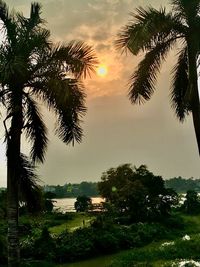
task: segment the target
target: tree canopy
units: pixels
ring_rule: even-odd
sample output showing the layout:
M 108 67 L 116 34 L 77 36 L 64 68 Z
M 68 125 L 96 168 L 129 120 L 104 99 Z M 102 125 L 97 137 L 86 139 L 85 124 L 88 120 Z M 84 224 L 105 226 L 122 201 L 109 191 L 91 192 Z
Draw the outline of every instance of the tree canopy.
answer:
M 142 221 L 159 219 L 163 217 L 168 216 L 170 212 L 172 204 L 177 203 L 177 195 L 174 191 L 170 189 L 166 189 L 164 185 L 164 181 L 161 176 L 156 176 L 151 172 L 147 168 L 145 165 L 142 165 L 138 168 L 129 164 L 119 165 L 117 168 L 112 168 L 105 172 L 104 172 L 98 185 L 99 190 L 102 197 L 106 198 L 106 201 L 112 204 L 116 207 L 120 214 L 130 216 L 131 221 Z

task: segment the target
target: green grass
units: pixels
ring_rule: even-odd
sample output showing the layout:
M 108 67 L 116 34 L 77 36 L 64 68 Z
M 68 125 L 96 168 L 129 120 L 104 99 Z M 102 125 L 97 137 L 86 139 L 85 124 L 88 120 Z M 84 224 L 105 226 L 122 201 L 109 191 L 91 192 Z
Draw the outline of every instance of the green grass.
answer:
M 173 262 L 180 259 L 189 259 L 200 260 L 200 249 L 199 245 L 200 241 L 200 234 L 196 234 L 191 236 L 191 240 L 185 241 L 179 238 L 179 239 L 174 240 L 174 245 L 169 245 L 165 247 L 161 246 L 161 242 L 151 244 L 147 246 L 141 248 L 137 248 L 127 252 L 122 253 L 117 259 L 110 267 L 124 267 L 147 266 L 151 266 L 155 267 L 162 266 L 171 266 L 167 263 Z M 149 265 L 144 265 L 148 263 Z
M 188 234 L 192 233 L 190 234 L 200 233 L 200 215 L 189 215 L 181 214 L 181 218 L 183 219 L 185 226 L 185 230 Z
M 89 226 L 91 221 L 96 217 L 83 213 L 74 213 L 71 219 L 59 225 L 54 226 L 49 228 L 50 233 L 55 234 L 59 234 L 67 229 L 69 231 L 73 231 L 80 227 Z M 83 220 L 86 223 L 84 224 L 83 225 Z
M 73 231 L 78 228 L 85 226 L 89 226 L 91 221 L 94 220 L 95 216 L 90 214 L 84 213 L 67 213 L 66 215 L 60 214 L 56 214 L 52 213 L 54 214 L 46 214 L 38 216 L 32 216 L 28 215 L 22 216 L 20 218 L 20 225 L 26 225 L 27 223 L 32 225 L 33 228 L 37 228 L 42 229 L 43 227 L 47 227 L 52 234 L 59 234 L 67 229 L 69 231 Z

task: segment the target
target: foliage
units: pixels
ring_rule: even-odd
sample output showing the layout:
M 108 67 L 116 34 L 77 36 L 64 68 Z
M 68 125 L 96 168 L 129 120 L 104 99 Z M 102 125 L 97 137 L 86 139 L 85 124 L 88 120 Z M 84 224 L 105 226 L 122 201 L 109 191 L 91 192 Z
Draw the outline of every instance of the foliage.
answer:
M 92 206 L 92 202 L 91 198 L 83 195 L 84 196 L 78 196 L 75 203 L 74 204 L 75 210 L 78 212 L 84 212 L 89 210 Z
M 200 212 L 200 199 L 197 193 L 198 192 L 196 192 L 192 190 L 188 190 L 186 196 L 186 200 L 184 201 L 183 208 L 186 213 L 191 214 L 199 214 Z
M 54 235 L 56 235 L 60 234 L 67 229 L 69 232 L 73 232 L 77 228 L 90 226 L 91 222 L 93 221 L 95 217 L 93 215 L 86 213 L 88 214 L 82 213 L 72 213 L 64 220 L 61 219 L 60 221 L 55 217 L 54 221 L 53 219 L 54 224 L 53 225 L 52 221 L 48 222 L 50 232 Z M 67 212 L 66 214 L 68 214 Z
M 148 170 L 146 166 L 142 165 L 139 168 L 133 167 L 129 164 L 124 164 L 116 168 L 112 168 L 103 174 L 101 178 L 101 182 L 98 183 L 98 187 L 102 197 L 106 198 L 106 201 L 111 203 L 117 209 L 119 214 L 123 216 L 129 216 L 131 221 L 146 221 L 157 220 L 164 217 L 168 216 L 170 214 L 171 206 L 177 202 L 177 194 L 172 190 L 164 188 L 164 182 L 161 176 L 156 176 Z
M 97 183 L 95 182 L 88 182 L 84 181 L 79 184 L 75 184 L 67 183 L 62 186 L 60 185 L 55 186 L 53 185 L 48 185 L 44 186 L 44 191 L 47 192 L 51 192 L 55 194 L 56 195 L 55 198 L 56 198 L 77 197 L 81 195 L 85 195 L 90 197 L 94 197 L 99 195 L 97 188 Z
M 187 234 L 199 232 L 199 216 L 190 216 L 177 213 L 166 219 L 164 219 L 162 223 L 136 223 L 129 226 L 122 226 L 111 222 L 107 216 L 101 216 L 101 223 L 93 223 L 91 227 L 85 227 L 77 230 L 71 231 L 73 228 L 77 218 L 79 218 L 79 226 L 82 226 L 82 222 L 83 218 L 87 219 L 89 217 L 83 217 L 83 215 L 78 213 L 68 214 L 59 214 L 54 213 L 50 214 L 45 214 L 37 218 L 27 216 L 20 218 L 20 225 L 26 226 L 27 231 L 21 235 L 21 252 L 24 259 L 31 259 L 35 261 L 41 259 L 43 251 L 47 250 L 46 255 L 42 258 L 50 257 L 52 261 L 60 263 L 89 258 L 93 255 L 97 256 L 115 252 L 126 249 L 142 247 L 152 242 L 152 241 L 156 242 L 160 240 L 174 240 Z M 56 234 L 52 231 L 49 232 L 45 230 L 53 225 L 68 222 L 67 227 L 63 228 L 63 232 L 57 232 Z M 49 242 L 54 248 L 53 252 L 48 246 Z M 3 244 L 6 251 L 5 243 Z M 39 244 L 41 243 L 42 251 Z M 49 240 L 47 244 L 46 240 Z
M 186 0 L 172 0 L 171 3 L 172 10 L 170 11 L 162 7 L 157 10 L 151 6 L 144 8 L 139 6 L 134 13 L 131 13 L 132 19 L 120 32 L 116 43 L 118 49 L 128 51 L 134 55 L 138 55 L 143 52 L 144 57 L 140 62 L 130 78 L 129 97 L 132 104 L 140 104 L 150 100 L 156 88 L 157 77 L 160 71 L 163 62 L 171 50 L 178 47 L 177 59 L 172 72 L 172 77 L 170 97 L 172 106 L 178 119 L 183 122 L 187 116 L 192 113 L 194 126 L 199 152 L 200 154 L 200 108 L 198 88 L 197 60 L 200 50 L 200 39 L 197 33 L 200 28 L 200 0 L 194 0 L 188 1 Z
M 181 177 L 176 177 L 174 178 L 170 178 L 172 179 L 165 180 L 165 185 L 167 188 L 171 188 L 175 190 L 178 193 L 185 193 L 189 190 L 194 190 L 198 192 L 200 192 L 200 179 L 195 179 L 191 178 L 185 179 Z
M 110 267 L 126 267 L 141 266 L 137 264 L 146 262 L 150 263 L 155 261 L 164 260 L 172 260 L 174 261 L 178 259 L 199 259 L 200 247 L 199 248 L 200 237 L 197 235 L 186 241 L 182 239 L 178 239 L 174 242 L 169 242 L 169 244 L 168 245 L 164 245 L 158 244 L 148 246 L 140 249 L 136 249 L 126 253 L 125 252 L 123 256 L 117 258 Z
M 35 260 L 41 259 L 43 253 L 38 244 L 44 245 L 43 251 L 46 251 L 46 257 L 51 257 L 52 260 L 59 263 L 85 259 L 91 257 L 91 255 L 102 255 L 116 252 L 120 250 L 141 247 L 154 241 L 167 238 L 173 236 L 173 232 L 176 236 L 176 231 L 174 232 L 173 228 L 165 226 L 159 223 L 140 223 L 129 226 L 130 227 L 125 226 L 106 224 L 103 227 L 95 225 L 90 227 L 80 228 L 72 232 L 66 230 L 56 236 L 42 233 L 42 231 L 36 231 L 22 242 L 22 255 L 25 259 L 31 257 Z M 48 248 L 48 244 L 45 245 L 47 239 L 51 245 L 51 242 L 54 249 Z

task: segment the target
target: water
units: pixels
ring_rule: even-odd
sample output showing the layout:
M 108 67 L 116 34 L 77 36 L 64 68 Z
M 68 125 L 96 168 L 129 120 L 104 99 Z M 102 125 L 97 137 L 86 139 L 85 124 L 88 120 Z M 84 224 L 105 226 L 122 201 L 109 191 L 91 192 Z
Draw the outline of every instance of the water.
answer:
M 75 212 L 74 205 L 74 204 L 76 200 L 76 198 L 64 198 L 62 199 L 53 199 L 54 203 L 54 209 L 64 213 L 67 212 Z M 91 198 L 92 200 L 92 204 L 99 204 L 104 201 L 104 199 L 100 197 L 95 197 Z

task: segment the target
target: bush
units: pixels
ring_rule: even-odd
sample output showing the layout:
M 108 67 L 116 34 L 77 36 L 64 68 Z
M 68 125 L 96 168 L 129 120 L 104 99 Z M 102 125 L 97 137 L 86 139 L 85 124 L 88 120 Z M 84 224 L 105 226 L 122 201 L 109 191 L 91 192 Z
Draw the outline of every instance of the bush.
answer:
M 92 226 L 78 229 L 73 232 L 64 231 L 59 236 L 51 236 L 45 227 L 42 232 L 40 229 L 36 228 L 32 231 L 32 235 L 22 241 L 22 256 L 26 258 L 31 258 L 39 260 L 42 259 L 50 259 L 60 263 L 70 261 L 85 259 L 91 257 L 91 255 L 102 255 L 116 252 L 123 249 L 135 248 L 143 246 L 154 241 L 167 238 L 173 231 L 158 223 L 139 223 L 129 226 L 125 226 L 109 224 L 101 218 L 96 221 L 97 223 Z
M 173 243 L 166 246 L 162 246 L 156 247 L 152 246 L 144 248 L 138 249 L 136 249 L 130 252 L 125 253 L 123 256 L 119 257 L 112 263 L 110 267 L 126 267 L 141 266 L 139 265 L 134 265 L 134 262 L 137 262 L 137 264 L 144 264 L 144 260 L 151 264 L 151 262 L 161 260 L 166 261 L 170 260 L 174 261 L 178 259 L 199 259 L 200 249 L 199 243 L 200 241 L 200 236 L 195 236 L 190 240 L 184 241 L 186 240 L 178 239 L 173 245 Z
M 69 233 L 68 231 L 65 231 L 56 238 L 56 245 L 57 243 L 56 252 L 56 261 L 61 262 L 69 261 L 73 261 L 79 259 L 84 259 L 88 257 L 93 250 L 94 252 L 94 245 L 92 233 L 88 228 L 84 228 L 84 229 L 74 231 L 73 233 Z
M 55 241 L 51 236 L 47 228 L 43 228 L 43 230 L 42 231 L 36 228 L 32 233 L 32 236 L 29 236 L 21 241 L 21 254 L 23 258 L 30 258 L 40 260 L 50 260 L 55 258 L 55 250 L 56 246 Z

